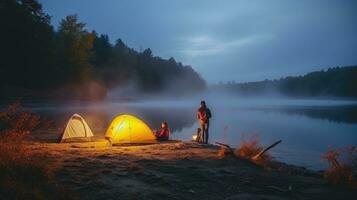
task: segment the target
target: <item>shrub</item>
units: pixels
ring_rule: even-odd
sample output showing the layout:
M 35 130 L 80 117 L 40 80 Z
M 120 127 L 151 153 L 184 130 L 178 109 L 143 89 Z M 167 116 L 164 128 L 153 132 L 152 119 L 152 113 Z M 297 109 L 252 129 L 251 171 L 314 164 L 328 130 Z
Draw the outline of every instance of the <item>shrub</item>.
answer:
M 16 102 L 9 105 L 6 111 L 0 112 L 0 136 L 3 139 L 7 139 L 12 141 L 16 140 L 17 142 L 22 141 L 29 136 L 32 132 L 41 128 L 45 128 L 50 126 L 51 122 L 30 111 L 24 110 L 20 102 Z
M 263 148 L 257 135 L 253 135 L 250 139 L 246 140 L 243 136 L 240 143 L 240 144 L 238 148 L 236 148 L 235 152 L 234 152 L 236 156 L 249 160 L 250 160 L 257 164 L 264 165 L 265 165 L 272 160 L 271 156 L 267 153 L 264 154 L 257 159 L 252 159 L 253 157 L 263 150 Z
M 330 150 L 322 155 L 322 159 L 328 163 L 328 167 L 324 174 L 324 178 L 331 182 L 338 184 L 346 184 L 353 188 L 357 189 L 356 171 L 357 169 L 357 150 L 355 146 L 350 146 L 345 148 L 337 149 Z
M 26 143 L 25 138 L 34 130 L 47 126 L 47 122 L 45 121 L 39 116 L 29 111 L 24 111 L 19 102 L 11 104 L 6 111 L 0 113 L 0 195 L 0 199 L 74 199 L 72 198 L 68 198 L 71 193 L 67 191 L 62 193 L 63 188 L 58 187 L 54 179 L 54 169 L 45 152 L 33 151 L 30 144 Z

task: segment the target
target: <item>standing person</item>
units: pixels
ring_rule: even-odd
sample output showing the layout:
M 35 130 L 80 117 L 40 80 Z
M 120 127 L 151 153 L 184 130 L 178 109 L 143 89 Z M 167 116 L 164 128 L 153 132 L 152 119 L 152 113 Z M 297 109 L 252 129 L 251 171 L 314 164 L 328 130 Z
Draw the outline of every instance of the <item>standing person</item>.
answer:
M 212 117 L 211 112 L 209 108 L 207 108 L 205 101 L 201 101 L 200 106 L 197 112 L 197 115 L 196 115 L 200 125 L 201 130 L 202 142 L 206 144 L 208 143 L 209 133 L 209 119 Z

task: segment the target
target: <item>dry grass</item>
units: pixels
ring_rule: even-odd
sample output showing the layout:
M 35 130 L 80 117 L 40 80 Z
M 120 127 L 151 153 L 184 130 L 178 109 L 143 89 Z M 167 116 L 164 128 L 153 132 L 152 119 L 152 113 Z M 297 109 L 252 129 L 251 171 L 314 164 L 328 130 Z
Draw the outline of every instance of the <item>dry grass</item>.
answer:
M 265 166 L 271 161 L 272 157 L 267 153 L 264 154 L 257 159 L 252 159 L 253 157 L 263 150 L 263 148 L 257 135 L 252 135 L 247 141 L 243 136 L 242 138 L 239 147 L 235 150 L 234 154 L 239 157 L 245 159 L 250 160 L 257 164 Z
M 219 151 L 218 152 L 218 157 L 220 158 L 224 158 L 226 155 L 226 149 L 222 147 L 221 147 Z
M 218 152 L 218 157 L 220 158 L 224 158 L 228 156 L 233 156 L 234 154 L 234 152 L 230 149 L 223 147 L 222 146 Z
M 338 184 L 346 184 L 352 188 L 357 189 L 357 181 L 356 177 L 357 163 L 357 150 L 355 146 L 346 147 L 346 148 L 330 150 L 322 155 L 322 159 L 328 163 L 328 167 L 323 176 L 329 181 Z
M 24 140 L 34 131 L 43 128 L 47 128 L 51 125 L 50 121 L 30 111 L 26 110 L 22 107 L 20 102 L 16 102 L 9 105 L 7 109 L 0 113 L 0 137 L 7 140 L 12 141 L 20 142 Z
M 47 184 L 51 179 L 51 169 L 48 164 L 47 165 L 44 158 L 43 160 L 43 155 L 40 155 L 31 153 L 24 143 L 20 143 L 5 141 L 0 141 L 0 183 L 1 187 L 0 196 L 12 199 L 14 198 L 17 199 L 26 198 L 30 197 L 36 199 L 45 199 L 46 194 L 41 192 L 40 191 L 41 185 L 45 183 Z
M 0 199 L 68 199 L 69 192 L 61 192 L 63 189 L 56 185 L 53 174 L 54 170 L 53 166 L 50 163 L 45 152 L 41 153 L 34 153 L 31 149 L 26 139 L 32 131 L 46 125 L 47 122 L 42 121 L 41 117 L 29 111 L 24 111 L 19 103 L 11 104 L 6 111 L 0 113 L 0 195 Z
M 57 184 L 54 175 L 54 168 L 45 152 L 41 153 L 31 151 L 30 146 L 24 142 L 20 143 L 1 139 L 0 144 L 0 199 L 73 199 L 74 197 L 72 193 Z

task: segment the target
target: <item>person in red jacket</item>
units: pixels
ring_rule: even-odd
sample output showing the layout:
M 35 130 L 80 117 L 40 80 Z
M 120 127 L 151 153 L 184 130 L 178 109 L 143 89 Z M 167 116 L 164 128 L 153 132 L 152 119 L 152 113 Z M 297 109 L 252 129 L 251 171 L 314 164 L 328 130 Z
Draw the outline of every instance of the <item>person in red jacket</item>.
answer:
M 169 126 L 168 128 L 168 124 L 167 122 L 163 122 L 162 121 L 160 130 L 154 132 L 155 136 L 156 136 L 157 140 L 162 141 L 168 140 L 169 139 L 170 131 Z
M 212 116 L 210 109 L 206 106 L 206 102 L 202 100 L 200 104 L 200 106 L 197 112 L 196 116 L 199 122 L 200 127 L 201 131 L 201 142 L 207 144 L 208 144 L 209 132 L 209 120 Z

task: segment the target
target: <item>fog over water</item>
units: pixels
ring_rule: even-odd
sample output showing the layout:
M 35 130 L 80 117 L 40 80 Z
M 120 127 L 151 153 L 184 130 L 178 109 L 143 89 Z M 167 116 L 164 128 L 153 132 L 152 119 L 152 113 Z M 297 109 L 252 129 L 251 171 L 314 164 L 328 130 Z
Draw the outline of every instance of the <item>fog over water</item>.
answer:
M 52 119 L 55 125 L 54 132 L 60 133 L 69 117 L 76 112 L 82 115 L 97 136 L 103 136 L 107 127 L 113 118 L 120 114 L 132 114 L 142 119 L 153 129 L 157 129 L 162 121 L 167 121 L 172 131 L 171 138 L 189 141 L 198 127 L 195 115 L 201 99 L 205 99 L 213 115 L 210 126 L 210 144 L 217 141 L 229 144 L 235 147 L 244 139 L 248 140 L 255 136 L 259 138 L 262 145 L 266 146 L 280 139 L 284 141 L 270 151 L 277 160 L 292 164 L 301 165 L 313 169 L 322 169 L 326 166 L 321 162 L 321 154 L 332 148 L 344 147 L 350 145 L 357 145 L 357 101 L 341 100 L 321 100 L 270 98 L 265 97 L 247 98 L 226 98 L 221 95 L 208 95 L 189 99 L 167 100 L 150 100 L 142 99 L 130 102 L 118 102 L 110 100 L 99 103 L 82 103 L 60 104 L 25 104 L 25 107 Z

